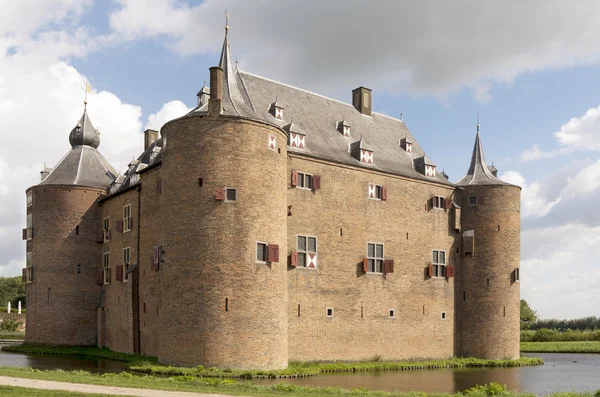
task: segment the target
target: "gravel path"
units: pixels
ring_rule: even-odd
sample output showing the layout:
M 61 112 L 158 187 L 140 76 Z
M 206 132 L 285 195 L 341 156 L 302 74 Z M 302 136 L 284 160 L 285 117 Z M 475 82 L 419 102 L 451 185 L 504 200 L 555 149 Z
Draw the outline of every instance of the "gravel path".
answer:
M 231 396 L 220 394 L 183 392 L 132 388 L 82 384 L 30 379 L 0 376 L 0 385 L 40 389 L 69 391 L 69 392 L 92 393 L 110 395 L 145 397 L 163 396 L 166 397 L 231 397 Z

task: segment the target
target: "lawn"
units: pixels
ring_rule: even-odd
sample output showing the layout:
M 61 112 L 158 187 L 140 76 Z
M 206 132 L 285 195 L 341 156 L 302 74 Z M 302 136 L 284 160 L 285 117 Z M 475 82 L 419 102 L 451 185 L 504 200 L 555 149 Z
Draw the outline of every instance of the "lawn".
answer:
M 100 397 L 107 396 L 104 394 L 97 394 L 81 393 L 69 392 L 57 390 L 50 390 L 34 389 L 17 387 L 7 386 L 0 386 L 0 396 L 13 397 Z
M 542 352 L 547 353 L 600 353 L 600 341 L 585 341 L 581 342 L 521 342 L 521 352 L 534 352 L 538 353 Z

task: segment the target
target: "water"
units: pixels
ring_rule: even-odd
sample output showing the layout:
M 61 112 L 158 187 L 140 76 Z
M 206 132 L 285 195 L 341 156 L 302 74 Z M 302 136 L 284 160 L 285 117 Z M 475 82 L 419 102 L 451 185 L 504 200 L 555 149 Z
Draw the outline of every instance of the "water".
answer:
M 25 367 L 29 367 L 42 370 L 53 369 L 62 369 L 66 371 L 77 370 L 82 370 L 94 373 L 118 373 L 126 370 L 126 363 L 110 360 L 94 358 L 38 355 L 26 355 L 18 353 L 13 353 L 5 352 L 0 350 L 0 366 Z M 20 340 L 13 343 L 8 343 L 2 342 L 0 346 L 11 344 L 21 344 Z
M 373 390 L 401 391 L 452 392 L 463 391 L 475 386 L 496 382 L 507 385 L 509 390 L 527 392 L 544 395 L 556 392 L 587 392 L 600 390 L 600 354 L 564 354 L 554 353 L 550 354 L 536 353 L 527 356 L 544 358 L 545 364 L 541 366 L 510 368 L 484 368 L 427 370 L 326 374 L 307 378 L 273 379 L 257 379 L 253 381 L 262 384 L 271 384 L 283 382 L 316 387 L 335 386 L 346 388 L 365 388 Z

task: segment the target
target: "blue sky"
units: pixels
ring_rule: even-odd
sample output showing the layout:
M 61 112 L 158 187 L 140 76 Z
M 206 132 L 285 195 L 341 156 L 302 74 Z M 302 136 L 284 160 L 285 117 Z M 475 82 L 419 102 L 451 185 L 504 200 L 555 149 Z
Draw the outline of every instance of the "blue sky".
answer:
M 456 181 L 466 173 L 474 141 L 476 118 L 479 112 L 486 161 L 496 165 L 503 179 L 522 185 L 522 295 L 545 317 L 574 317 L 600 314 L 600 222 L 593 205 L 600 200 L 600 43 L 600 6 L 593 1 L 580 1 L 575 7 L 558 0 L 492 3 L 457 0 L 450 5 L 440 1 L 341 1 L 253 1 L 113 0 L 27 0 L 5 3 L 0 21 L 0 246 L 0 275 L 18 275 L 24 261 L 24 247 L 18 237 L 24 222 L 24 190 L 38 181 L 42 164 L 54 165 L 69 148 L 67 136 L 82 111 L 82 80 L 89 79 L 93 87 L 88 108 L 92 120 L 102 133 L 101 151 L 118 170 L 141 151 L 143 128 L 157 128 L 196 105 L 196 93 L 208 77 L 208 68 L 217 64 L 224 33 L 224 8 L 229 8 L 231 50 L 241 69 L 348 102 L 353 88 L 363 85 L 373 89 L 373 109 L 387 115 L 400 116 L 435 163 Z

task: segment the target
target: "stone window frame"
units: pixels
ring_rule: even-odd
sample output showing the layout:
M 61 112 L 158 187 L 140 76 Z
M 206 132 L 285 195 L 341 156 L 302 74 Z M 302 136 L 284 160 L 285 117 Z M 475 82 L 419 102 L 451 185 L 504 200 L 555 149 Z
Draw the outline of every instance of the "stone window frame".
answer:
M 472 196 L 468 196 L 468 206 L 470 207 L 474 207 L 478 205 L 477 195 L 472 195 Z M 472 200 L 473 199 L 475 200 Z
M 298 176 L 298 182 L 296 186 L 296 188 L 307 190 L 312 190 L 313 188 L 313 178 L 314 174 L 310 173 L 302 172 L 297 172 Z M 305 182 L 308 181 L 308 184 Z
M 123 206 L 123 233 L 125 233 L 131 231 L 130 225 L 129 224 L 129 220 L 131 217 L 131 204 L 127 204 Z M 128 216 L 125 215 L 127 214 Z
M 258 241 L 256 242 L 255 257 L 255 262 L 259 264 L 265 264 L 269 261 L 267 261 L 268 257 L 268 242 Z M 263 253 L 263 260 L 260 260 L 258 256 L 259 254 L 259 245 L 260 245 L 264 246 Z
M 110 241 L 110 216 L 108 216 L 103 218 L 103 241 L 106 242 Z
M 385 244 L 377 242 L 367 242 L 366 253 L 367 251 L 368 269 L 367 274 L 383 274 L 384 269 L 385 253 Z M 373 244 L 373 256 L 369 255 L 369 246 Z M 377 246 L 381 246 L 381 257 L 377 253 Z M 376 271 L 378 262 L 380 266 L 380 271 Z
M 372 185 L 375 189 L 375 193 L 374 197 L 370 197 L 369 190 L 368 193 L 368 199 L 373 200 L 380 201 L 382 200 L 383 192 L 383 185 L 370 183 L 368 185 L 368 190 Z
M 31 207 L 33 204 L 33 196 L 32 191 L 30 191 L 26 193 L 26 201 L 27 207 Z
M 103 255 L 102 270 L 103 268 L 103 284 L 110 284 L 111 273 L 110 262 L 110 252 L 104 252 Z
M 222 201 L 227 202 L 234 202 L 238 201 L 238 193 L 237 188 L 229 187 L 225 187 L 225 199 Z M 234 196 L 234 197 L 230 199 L 230 192 L 233 192 Z
M 432 198 L 432 208 L 441 210 L 445 210 L 446 205 L 445 204 L 446 198 L 442 196 L 436 195 L 435 194 Z
M 317 236 L 308 235 L 304 235 L 296 234 L 296 246 L 298 257 L 298 263 L 297 267 L 308 269 L 308 260 L 309 254 L 313 253 L 318 256 L 318 240 Z M 305 238 L 305 249 L 300 249 L 300 238 Z M 309 239 L 314 239 L 314 251 L 309 249 Z M 300 260 L 301 256 L 304 256 L 304 261 Z
M 26 221 L 26 226 L 27 232 L 26 239 L 27 241 L 32 240 L 32 214 L 27 214 Z
M 432 261 L 433 271 L 432 278 L 446 278 L 447 254 L 446 250 L 434 249 L 432 252 Z M 440 262 L 440 253 L 443 253 L 443 262 Z M 437 260 L 434 260 L 435 256 L 434 256 L 437 252 Z
M 123 248 L 123 276 L 122 281 L 127 283 L 128 279 L 128 270 L 131 260 L 131 247 L 127 247 Z M 127 251 L 127 256 L 126 254 Z

